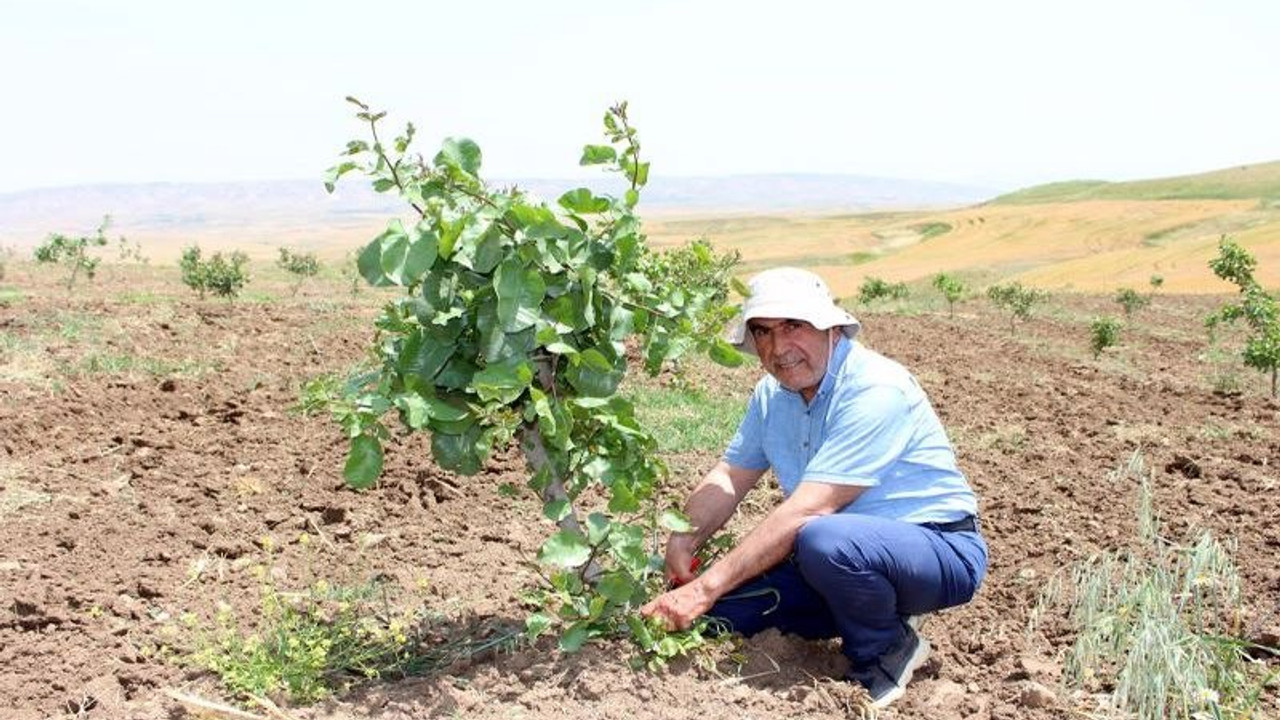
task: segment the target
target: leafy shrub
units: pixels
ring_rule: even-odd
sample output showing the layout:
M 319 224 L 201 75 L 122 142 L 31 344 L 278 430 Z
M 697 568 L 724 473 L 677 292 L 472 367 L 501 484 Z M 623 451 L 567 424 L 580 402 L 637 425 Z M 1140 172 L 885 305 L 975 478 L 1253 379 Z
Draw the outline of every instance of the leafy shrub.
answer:
M 858 302 L 862 304 L 866 304 L 883 299 L 903 299 L 909 296 L 909 289 L 904 282 L 891 283 L 876 277 L 868 276 L 859 287 Z
M 321 265 L 314 253 L 295 252 L 285 247 L 280 247 L 276 265 L 295 277 L 290 294 L 295 295 L 304 281 L 318 274 Z
M 348 285 L 349 291 L 352 296 L 359 295 L 366 282 L 359 270 L 357 262 L 357 258 L 354 253 L 348 252 L 344 256 L 339 267 L 339 274 L 344 279 L 344 283 Z
M 79 275 L 82 271 L 88 279 L 93 280 L 102 258 L 89 256 L 89 248 L 106 246 L 108 242 L 105 233 L 111 219 L 107 215 L 99 226 L 94 236 L 71 237 L 59 234 L 52 234 L 34 250 L 34 257 L 37 262 L 43 264 L 63 264 L 69 268 L 66 284 L 68 291 L 72 290 Z
M 149 263 L 149 259 L 142 254 L 140 242 L 134 241 L 131 245 L 124 236 L 120 236 L 117 241 L 117 256 L 120 263 L 132 262 L 141 265 L 145 265 Z
M 1137 533 L 1139 548 L 1105 553 L 1076 564 L 1067 575 L 1051 580 L 1033 614 L 1033 629 L 1048 610 L 1064 605 L 1077 637 L 1065 660 L 1069 683 L 1090 692 L 1109 691 L 1113 708 L 1135 720 L 1253 718 L 1268 678 L 1265 664 L 1252 662 L 1254 654 L 1280 660 L 1280 651 L 1248 642 L 1240 636 L 1244 633 L 1240 578 L 1231 557 L 1232 545 L 1219 542 L 1207 530 L 1187 546 L 1166 540 L 1152 506 L 1151 475 L 1138 453 L 1112 476 L 1112 486 L 1126 475 L 1139 481 Z
M 1158 274 L 1154 274 L 1150 276 L 1148 283 L 1153 292 L 1160 289 L 1164 283 L 1164 277 Z
M 1114 299 L 1123 309 L 1126 317 L 1131 317 L 1134 312 L 1147 306 L 1150 302 L 1150 297 L 1139 294 L 1136 290 L 1130 288 L 1123 288 L 1117 291 Z
M 1208 263 L 1217 276 L 1239 286 L 1240 300 L 1235 303 L 1229 303 L 1207 317 L 1205 322 L 1210 331 L 1222 323 L 1233 323 L 1243 317 L 1250 332 L 1243 351 L 1245 365 L 1271 374 L 1271 396 L 1277 396 L 1277 376 L 1280 371 L 1280 306 L 1275 297 L 1265 291 L 1252 275 L 1258 263 L 1243 247 L 1223 235 L 1219 244 L 1219 255 Z
M 1109 316 L 1094 318 L 1090 325 L 1091 343 L 1091 349 L 1096 360 L 1104 349 L 1118 344 L 1121 326 L 1119 321 Z
M 235 251 L 227 258 L 219 251 L 207 260 L 202 260 L 202 253 L 197 244 L 184 249 L 179 264 L 183 283 L 196 292 L 202 300 L 208 291 L 217 296 L 230 299 L 236 297 L 249 280 L 247 269 L 248 257 L 242 251 Z
M 954 316 L 954 304 L 965 296 L 970 288 L 959 278 L 940 271 L 932 280 L 932 286 L 942 294 L 948 305 L 949 316 Z
M 987 296 L 996 307 L 1010 313 L 1010 332 L 1016 331 L 1016 320 L 1029 320 L 1034 306 L 1048 298 L 1047 292 L 1025 287 L 1020 283 L 1015 281 L 1005 285 L 993 285 L 987 288 Z
M 525 619 L 529 638 L 556 631 L 562 651 L 575 651 L 592 638 L 629 636 L 654 666 L 701 644 L 700 625 L 684 633 L 664 633 L 655 619 L 641 619 L 637 609 L 665 585 L 656 542 L 662 531 L 688 531 L 688 519 L 669 507 L 660 486 L 670 477 L 653 433 L 637 419 L 634 405 L 617 392 L 636 350 L 651 373 L 687 352 L 700 351 L 726 366 L 743 362 L 742 355 L 720 337 L 734 259 L 717 257 L 705 240 L 665 255 L 651 252 L 635 209 L 650 172 L 624 102 L 607 110 L 604 118 L 606 145 L 586 145 L 579 164 L 602 166 L 623 176 L 622 197 L 599 195 L 584 186 L 565 193 L 551 206 L 512 188 L 497 188 L 481 180 L 481 148 L 467 138 L 447 138 L 432 159 L 409 150 L 415 131 L 412 124 L 390 141 L 380 140 L 378 123 L 386 116 L 349 97 L 371 138 L 348 142 L 342 161 L 327 173 L 326 188 L 351 171 L 366 174 L 377 192 L 397 193 L 418 216 L 411 226 L 396 218 L 359 253 L 357 268 L 376 287 L 398 286 L 402 292 L 383 306 L 371 352 L 376 368 L 339 399 L 333 382 L 304 389 L 304 406 L 328 406 L 351 441 L 343 476 L 354 489 L 374 487 L 383 469 L 383 443 L 392 437 L 391 425 L 431 434 L 432 460 L 443 468 L 475 476 L 495 449 L 519 445 L 533 474 L 528 485 L 539 497 L 542 513 L 556 528 L 537 552 L 542 583 L 523 597 L 536 611 Z

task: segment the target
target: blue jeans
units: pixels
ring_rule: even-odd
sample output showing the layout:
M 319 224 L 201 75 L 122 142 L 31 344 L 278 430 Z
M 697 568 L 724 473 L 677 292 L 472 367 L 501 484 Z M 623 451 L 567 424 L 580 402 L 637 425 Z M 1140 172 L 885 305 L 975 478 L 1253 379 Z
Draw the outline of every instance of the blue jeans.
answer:
M 979 532 L 944 532 L 904 522 L 860 514 L 832 514 L 809 521 L 798 533 L 792 556 L 720 599 L 706 615 L 724 621 L 728 628 L 748 636 L 770 628 L 812 639 L 841 636 L 844 652 L 855 669 L 873 663 L 903 635 L 903 618 L 966 603 L 972 598 L 986 573 L 988 549 Z

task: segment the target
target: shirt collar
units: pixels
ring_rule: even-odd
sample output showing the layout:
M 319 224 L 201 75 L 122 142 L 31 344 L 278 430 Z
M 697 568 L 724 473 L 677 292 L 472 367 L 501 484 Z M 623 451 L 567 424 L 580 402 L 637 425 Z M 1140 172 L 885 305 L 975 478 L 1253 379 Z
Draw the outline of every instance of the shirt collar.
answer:
M 843 366 L 853 346 L 853 342 L 841 333 L 838 333 L 838 340 L 829 357 L 823 379 L 814 400 L 825 397 L 830 391 L 842 371 Z

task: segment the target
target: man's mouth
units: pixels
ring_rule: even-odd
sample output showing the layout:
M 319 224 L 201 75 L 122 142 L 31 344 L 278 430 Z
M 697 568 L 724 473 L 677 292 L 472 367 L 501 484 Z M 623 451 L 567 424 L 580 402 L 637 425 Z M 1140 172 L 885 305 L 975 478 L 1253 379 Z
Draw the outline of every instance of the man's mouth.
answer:
M 788 370 L 797 366 L 802 362 L 802 358 L 795 358 L 784 360 L 780 359 L 775 364 L 779 370 Z

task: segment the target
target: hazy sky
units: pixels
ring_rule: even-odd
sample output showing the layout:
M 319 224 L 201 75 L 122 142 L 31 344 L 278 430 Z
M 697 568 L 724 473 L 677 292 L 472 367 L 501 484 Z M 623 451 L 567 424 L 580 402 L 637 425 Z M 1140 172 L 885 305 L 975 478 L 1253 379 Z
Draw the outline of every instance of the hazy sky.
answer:
M 996 188 L 1083 177 L 1115 180 L 1170 175 L 1280 158 L 1280 3 L 1275 0 L 1071 0 L 873 0 L 671 0 L 413 1 L 171 0 L 0 0 L 1 137 L 0 191 L 82 183 L 318 178 L 347 140 L 363 132 L 342 98 L 350 93 L 419 127 L 422 151 L 431 153 L 444 135 L 466 135 L 481 143 L 488 175 L 500 177 L 575 177 L 581 145 L 600 140 L 600 118 L 611 101 L 629 99 L 653 176 L 778 172 L 846 173 L 981 184 Z

